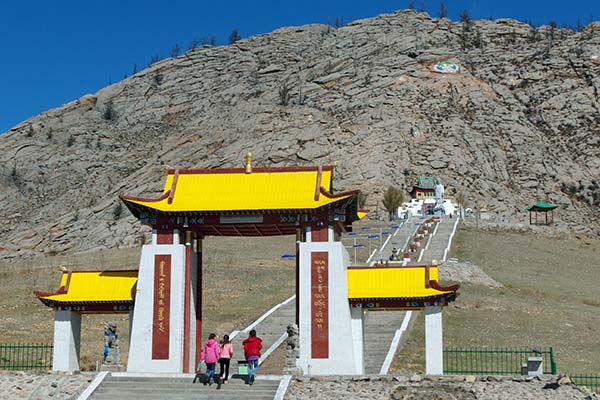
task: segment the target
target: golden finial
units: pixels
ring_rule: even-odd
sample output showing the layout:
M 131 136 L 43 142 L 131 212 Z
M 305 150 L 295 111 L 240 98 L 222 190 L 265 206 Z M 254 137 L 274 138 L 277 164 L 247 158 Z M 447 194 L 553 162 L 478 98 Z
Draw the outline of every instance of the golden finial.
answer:
M 246 155 L 245 159 L 246 163 L 245 168 L 245 173 L 248 174 L 252 173 L 252 153 L 250 152 L 249 151 Z

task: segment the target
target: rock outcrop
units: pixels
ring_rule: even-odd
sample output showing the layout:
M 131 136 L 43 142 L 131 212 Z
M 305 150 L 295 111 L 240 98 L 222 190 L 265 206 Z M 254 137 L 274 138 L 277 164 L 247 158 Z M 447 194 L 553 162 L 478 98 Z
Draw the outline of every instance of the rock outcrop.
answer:
M 336 163 L 336 189 L 356 187 L 366 192 L 373 210 L 387 184 L 407 188 L 418 175 L 436 175 L 447 186 L 447 194 L 462 196 L 471 207 L 485 201 L 491 213 L 522 222 L 524 208 L 541 199 L 557 204 L 559 224 L 582 235 L 600 233 L 600 73 L 600 24 L 590 24 L 580 33 L 545 26 L 537 29 L 513 20 L 475 21 L 467 25 L 406 10 L 370 19 L 355 21 L 339 29 L 321 25 L 284 28 L 269 34 L 255 36 L 229 46 L 196 48 L 177 58 L 163 60 L 118 83 L 27 120 L 0 136 L 2 166 L 0 172 L 0 257 L 68 252 L 133 245 L 143 242 L 148 234 L 118 202 L 117 194 L 155 195 L 162 190 L 163 166 L 204 168 L 242 166 L 244 153 L 251 150 L 258 165 L 275 166 Z M 433 73 L 432 65 L 445 59 L 461 67 L 458 74 Z

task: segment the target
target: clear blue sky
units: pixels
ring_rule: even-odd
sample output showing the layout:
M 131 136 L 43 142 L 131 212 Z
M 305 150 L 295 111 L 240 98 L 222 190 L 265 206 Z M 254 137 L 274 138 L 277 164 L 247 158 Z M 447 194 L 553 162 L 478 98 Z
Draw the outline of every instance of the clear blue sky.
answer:
M 406 8 L 409 0 L 323 0 L 269 1 L 265 0 L 243 1 L 155 1 L 104 0 L 100 1 L 46 0 L 8 0 L 0 3 L 0 134 L 28 118 L 97 90 L 130 74 L 135 63 L 140 67 L 148 65 L 152 55 L 158 53 L 165 57 L 176 43 L 185 50 L 194 37 L 215 36 L 219 45 L 226 44 L 232 29 L 238 29 L 242 37 L 268 32 L 280 27 L 313 23 L 334 23 L 336 16 L 345 21 L 370 17 Z M 473 19 L 507 17 L 531 21 L 538 26 L 553 20 L 560 26 L 564 23 L 576 26 L 578 18 L 585 24 L 600 17 L 600 0 L 573 0 L 569 1 L 547 0 L 445 0 L 450 18 L 456 20 L 463 9 L 468 9 Z M 415 7 L 419 9 L 424 3 L 430 15 L 438 17 L 440 0 L 414 0 Z

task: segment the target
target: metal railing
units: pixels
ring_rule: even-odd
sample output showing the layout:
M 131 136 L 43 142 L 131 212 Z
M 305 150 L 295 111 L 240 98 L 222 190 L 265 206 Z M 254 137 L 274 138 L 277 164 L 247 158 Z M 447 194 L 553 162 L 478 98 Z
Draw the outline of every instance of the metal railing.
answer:
M 0 344 L 0 369 L 13 370 L 43 370 L 52 368 L 53 345 L 45 344 L 24 344 L 18 343 L 16 344 Z
M 553 353 L 553 347 L 541 349 L 507 348 L 486 349 L 488 348 L 448 348 L 444 349 L 444 373 L 451 374 L 520 374 L 522 365 L 527 362 L 527 357 L 543 357 L 543 362 L 544 374 L 556 374 L 556 365 Z
M 571 380 L 578 386 L 584 386 L 588 389 L 592 391 L 600 394 L 600 375 L 570 375 Z

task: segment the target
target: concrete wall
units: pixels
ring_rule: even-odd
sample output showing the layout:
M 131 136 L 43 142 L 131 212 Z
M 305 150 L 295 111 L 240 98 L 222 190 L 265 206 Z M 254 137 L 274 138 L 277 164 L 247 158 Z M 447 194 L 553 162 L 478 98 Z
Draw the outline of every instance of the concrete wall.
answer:
M 353 323 L 348 298 L 346 267 L 349 263 L 349 256 L 346 250 L 340 242 L 307 242 L 300 243 L 300 306 L 300 357 L 297 364 L 305 374 L 320 375 L 361 374 L 363 371 L 362 364 L 362 319 L 356 314 Z M 328 252 L 328 320 L 329 354 L 327 359 L 311 358 L 311 252 Z
M 64 371 L 62 372 L 77 371 L 80 369 L 79 360 L 80 344 L 81 322 L 81 315 L 71 311 L 59 310 L 55 312 L 54 329 L 53 366 L 53 371 Z
M 185 246 L 181 244 L 163 245 L 154 244 L 143 246 L 139 269 L 131 336 L 131 342 L 127 368 L 127 372 L 150 372 L 179 373 L 183 372 L 183 334 L 185 259 Z M 155 255 L 171 255 L 171 274 L 169 327 L 170 331 L 169 358 L 165 360 L 152 360 L 153 323 L 154 289 L 154 277 Z

